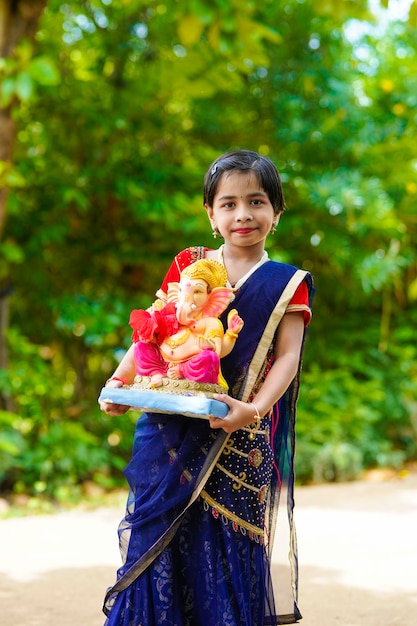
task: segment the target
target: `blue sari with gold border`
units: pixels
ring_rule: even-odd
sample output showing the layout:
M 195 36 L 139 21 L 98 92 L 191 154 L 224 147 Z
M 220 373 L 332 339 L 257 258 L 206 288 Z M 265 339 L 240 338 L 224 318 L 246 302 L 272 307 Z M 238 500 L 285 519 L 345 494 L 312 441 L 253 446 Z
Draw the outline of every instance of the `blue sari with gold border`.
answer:
M 299 375 L 295 379 L 270 415 L 264 416 L 254 439 L 250 438 L 250 430 L 244 428 L 228 436 L 223 430 L 211 430 L 208 421 L 181 416 L 144 413 L 137 422 L 132 458 L 125 471 L 130 488 L 126 514 L 118 529 L 123 563 L 118 572 L 116 584 L 108 590 L 105 601 L 106 626 L 261 626 L 294 623 L 301 617 L 297 604 L 297 557 L 293 510 L 295 415 Z M 273 344 L 279 323 L 299 283 L 305 280 L 312 295 L 313 289 L 310 275 L 292 266 L 268 261 L 254 272 L 238 291 L 233 306 L 246 323 L 231 354 L 222 360 L 222 371 L 229 385 L 229 395 L 248 402 L 263 383 L 273 360 Z M 278 540 L 289 554 L 287 565 L 279 568 L 279 583 L 272 585 L 271 566 L 272 546 L 276 527 Z M 227 309 L 222 317 L 225 325 Z

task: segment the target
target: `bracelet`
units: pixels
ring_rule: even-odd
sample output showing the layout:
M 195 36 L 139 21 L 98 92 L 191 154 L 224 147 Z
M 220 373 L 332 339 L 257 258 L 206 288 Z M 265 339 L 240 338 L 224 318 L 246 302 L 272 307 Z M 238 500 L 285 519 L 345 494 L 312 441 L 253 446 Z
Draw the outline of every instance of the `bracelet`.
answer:
M 256 405 L 252 402 L 248 404 L 254 408 L 256 413 L 255 414 L 253 420 L 255 422 L 254 424 L 250 424 L 248 427 L 251 431 L 249 435 L 249 439 L 253 440 L 256 436 L 256 430 L 257 432 L 260 428 L 261 421 L 261 417 L 258 409 Z
M 238 333 L 236 333 L 228 329 L 227 329 L 225 334 L 230 337 L 234 339 L 237 339 L 238 337 Z
M 106 387 L 109 382 L 114 380 L 120 382 L 124 385 L 128 384 L 126 380 L 116 376 L 113 376 L 106 380 L 105 385 Z

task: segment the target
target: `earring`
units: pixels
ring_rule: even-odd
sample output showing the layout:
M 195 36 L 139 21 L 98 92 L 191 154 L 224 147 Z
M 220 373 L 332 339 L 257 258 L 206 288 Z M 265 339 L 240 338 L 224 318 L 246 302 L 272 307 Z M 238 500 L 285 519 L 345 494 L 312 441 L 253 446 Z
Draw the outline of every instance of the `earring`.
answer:
M 272 236 L 275 232 L 276 230 L 276 226 L 277 225 L 273 224 L 270 230 L 270 234 L 272 234 Z
M 217 237 L 222 238 L 222 236 L 220 232 L 217 227 L 218 226 L 213 226 L 212 236 L 216 239 Z

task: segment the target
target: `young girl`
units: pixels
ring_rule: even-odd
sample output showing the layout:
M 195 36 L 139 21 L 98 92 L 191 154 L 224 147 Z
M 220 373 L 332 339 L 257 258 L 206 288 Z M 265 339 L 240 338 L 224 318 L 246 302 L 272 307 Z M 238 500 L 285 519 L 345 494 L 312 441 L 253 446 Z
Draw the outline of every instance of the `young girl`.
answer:
M 252 151 L 240 150 L 223 154 L 209 167 L 204 180 L 204 204 L 215 236 L 225 240 L 218 250 L 194 247 L 177 254 L 156 296 L 166 302 L 168 283 L 178 281 L 182 269 L 201 258 L 216 259 L 223 264 L 236 297 L 221 318 L 226 329 L 229 308 L 236 308 L 245 323 L 231 353 L 221 360 L 222 372 L 229 386 L 229 393 L 215 396 L 230 407 L 226 418 L 195 419 L 183 416 L 144 413 L 137 422 L 132 458 L 125 471 L 130 487 L 126 516 L 118 528 L 123 564 L 105 599 L 106 626 L 259 626 L 295 623 L 301 616 L 297 606 L 297 560 L 295 530 L 293 526 L 294 439 L 295 415 L 302 348 L 311 313 L 312 280 L 309 274 L 289 265 L 270 261 L 264 247 L 267 236 L 274 233 L 285 205 L 279 174 L 272 162 Z M 134 382 L 133 344 L 106 385 L 113 388 Z M 280 565 L 272 588 L 271 555 L 276 525 L 278 540 L 289 554 L 287 567 Z M 101 402 L 101 409 L 112 416 L 125 412 L 127 407 Z M 283 508 L 278 517 L 279 502 Z

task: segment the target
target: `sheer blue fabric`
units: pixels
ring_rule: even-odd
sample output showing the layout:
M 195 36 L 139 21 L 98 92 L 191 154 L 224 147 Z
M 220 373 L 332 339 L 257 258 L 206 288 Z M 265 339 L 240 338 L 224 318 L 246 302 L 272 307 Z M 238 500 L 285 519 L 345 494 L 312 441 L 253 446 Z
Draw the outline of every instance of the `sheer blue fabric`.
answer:
M 292 515 L 295 406 L 298 392 L 298 376 L 271 416 L 265 416 L 253 441 L 245 428 L 229 436 L 221 430 L 211 431 L 208 421 L 175 415 L 143 414 L 138 421 L 131 460 L 125 472 L 130 488 L 126 515 L 119 528 L 120 547 L 124 563 L 118 572 L 116 584 L 109 590 L 105 600 L 106 626 L 261 626 L 293 623 L 301 617 L 297 604 L 297 557 Z M 268 262 L 253 274 L 237 293 L 233 304 L 246 323 L 230 356 L 222 360 L 222 369 L 232 396 L 249 401 L 262 384 L 273 359 L 272 348 L 276 327 L 270 323 L 275 320 L 276 306 L 297 270 L 292 266 Z M 270 558 L 281 492 L 285 497 L 281 503 L 284 515 L 278 515 L 283 530 L 277 538 L 286 542 L 290 556 L 287 571 L 274 595 L 271 579 Z M 267 347 L 260 357 L 258 347 L 263 344 Z M 305 278 L 311 288 L 309 275 Z
M 119 594 L 114 609 L 111 613 L 107 623 L 128 626 L 176 626 L 261 626 L 277 623 L 268 619 L 275 614 L 274 606 L 268 606 L 268 599 L 273 598 L 269 567 L 265 547 L 234 531 L 230 524 L 219 523 L 199 500 L 190 508 L 183 521 L 180 529 L 169 544 L 133 585 Z

